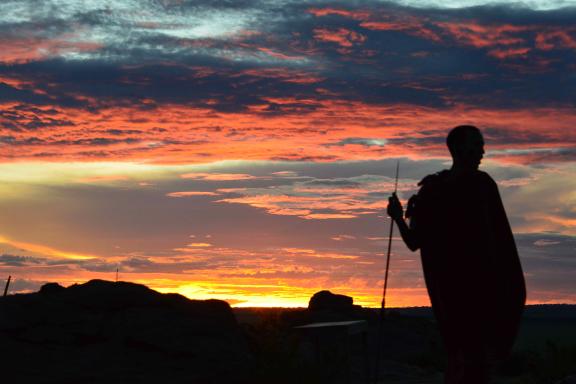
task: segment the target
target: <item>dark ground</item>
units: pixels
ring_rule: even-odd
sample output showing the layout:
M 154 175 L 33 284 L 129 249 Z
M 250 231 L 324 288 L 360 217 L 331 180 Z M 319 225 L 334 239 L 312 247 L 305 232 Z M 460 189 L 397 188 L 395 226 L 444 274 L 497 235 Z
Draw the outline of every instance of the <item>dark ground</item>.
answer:
M 371 366 L 369 375 L 373 378 L 377 345 L 378 323 L 378 310 L 363 309 L 360 316 L 368 320 L 368 352 L 364 353 L 361 336 L 357 335 L 349 337 L 350 353 L 345 352 L 345 339 L 321 340 L 316 343 L 308 337 L 298 335 L 293 328 L 294 324 L 299 325 L 304 309 L 235 308 L 234 313 L 248 336 L 258 362 L 256 382 L 295 383 L 366 383 L 366 360 Z M 527 307 L 515 348 L 511 358 L 495 370 L 492 376 L 494 384 L 541 384 L 556 383 L 567 376 L 576 374 L 576 305 L 540 305 Z M 442 383 L 442 372 L 444 368 L 444 353 L 430 308 L 390 309 L 383 326 L 383 338 L 379 379 L 380 383 Z
M 289 383 L 312 384 L 367 383 L 375 370 L 375 359 L 380 344 L 379 383 L 429 384 L 442 382 L 444 355 L 442 344 L 429 308 L 390 309 L 382 324 L 382 342 L 378 343 L 379 310 L 353 306 L 351 297 L 318 293 L 318 297 L 328 297 L 328 301 L 317 300 L 313 310 L 280 308 L 252 309 L 230 308 L 227 302 L 216 300 L 190 300 L 178 294 L 161 294 L 139 284 L 93 280 L 86 283 L 65 288 L 53 283 L 43 286 L 39 292 L 0 297 L 0 382 L 47 384 L 129 384 L 278 384 Z M 527 307 L 514 352 L 510 359 L 494 372 L 494 384 L 554 384 L 565 377 L 576 374 L 576 306 L 546 305 Z M 313 322 L 362 320 L 367 332 L 348 335 L 330 328 L 328 333 L 312 335 L 294 327 Z

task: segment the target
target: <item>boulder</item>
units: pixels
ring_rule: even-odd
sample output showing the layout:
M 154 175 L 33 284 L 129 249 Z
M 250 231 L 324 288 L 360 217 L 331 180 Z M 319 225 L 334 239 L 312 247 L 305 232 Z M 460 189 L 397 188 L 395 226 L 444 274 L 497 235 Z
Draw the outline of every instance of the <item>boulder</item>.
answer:
M 120 382 L 148 383 L 165 382 L 238 383 L 249 382 L 252 360 L 247 344 L 228 303 L 217 300 L 190 300 L 178 294 L 162 294 L 139 284 L 93 280 L 83 284 L 78 284 L 65 288 L 53 283 L 44 285 L 38 293 L 6 296 L 0 300 L 0 344 L 7 353 L 3 353 L 3 377 L 14 377 L 23 382 L 88 382 L 95 383 Z
M 345 312 L 349 312 L 354 309 L 353 298 L 345 295 L 335 294 L 327 290 L 323 290 L 314 294 L 310 300 L 308 306 L 308 310 L 313 311 L 326 311 Z
M 362 307 L 353 304 L 353 298 L 349 296 L 339 294 L 335 294 L 326 290 L 315 293 L 311 298 L 306 313 L 301 316 L 301 320 L 294 322 L 300 324 L 314 322 L 339 321 L 353 320 L 363 318 Z
M 54 294 L 62 292 L 65 288 L 57 283 L 45 283 L 41 288 L 39 292 L 42 294 Z

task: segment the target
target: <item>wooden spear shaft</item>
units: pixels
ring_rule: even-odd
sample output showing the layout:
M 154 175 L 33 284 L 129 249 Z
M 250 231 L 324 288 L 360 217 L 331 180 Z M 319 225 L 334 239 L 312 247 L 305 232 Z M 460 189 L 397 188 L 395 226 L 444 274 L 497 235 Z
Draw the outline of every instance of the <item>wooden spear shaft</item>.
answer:
M 376 362 L 375 363 L 375 368 L 374 383 L 377 384 L 379 379 L 379 367 L 381 355 L 383 331 L 383 322 L 385 317 L 386 299 L 390 261 L 394 222 L 391 217 L 390 224 L 387 253 L 387 257 L 385 273 L 381 306 L 380 311 L 378 330 Z M 396 194 L 398 185 L 399 171 L 399 161 L 397 161 L 396 168 L 395 183 L 394 190 L 394 194 Z
M 385 318 L 386 299 L 386 295 L 388 280 L 390 261 L 394 223 L 393 219 L 391 217 L 390 225 L 388 243 L 387 254 L 387 258 L 383 291 L 382 301 L 381 306 L 381 319 Z M 396 166 L 396 174 L 395 181 L 394 194 L 398 193 L 397 192 L 398 181 L 399 173 L 399 160 Z
M 3 295 L 4 297 L 7 296 L 8 291 L 10 282 L 11 280 L 11 276 L 9 276 L 6 282 L 6 283 L 4 291 L 4 295 Z

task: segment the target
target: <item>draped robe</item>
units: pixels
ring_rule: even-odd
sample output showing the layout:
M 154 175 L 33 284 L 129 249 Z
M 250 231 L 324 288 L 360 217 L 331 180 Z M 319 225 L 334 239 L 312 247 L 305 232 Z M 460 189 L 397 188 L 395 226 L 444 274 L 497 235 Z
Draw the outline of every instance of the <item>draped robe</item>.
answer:
M 448 170 L 425 177 L 419 184 L 421 189 L 412 201 L 410 227 L 414 231 L 420 247 L 424 277 L 434 313 L 448 351 L 460 351 L 464 353 L 482 353 L 488 360 L 499 360 L 505 358 L 511 349 L 518 330 L 526 296 L 524 278 L 512 232 L 495 182 L 487 173 L 480 171 L 462 175 L 455 175 Z

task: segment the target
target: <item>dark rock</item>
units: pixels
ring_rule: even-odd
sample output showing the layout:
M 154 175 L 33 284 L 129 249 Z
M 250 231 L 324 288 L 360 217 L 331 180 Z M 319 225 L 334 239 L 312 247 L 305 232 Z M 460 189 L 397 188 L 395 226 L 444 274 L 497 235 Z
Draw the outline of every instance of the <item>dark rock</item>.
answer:
M 362 307 L 353 304 L 353 298 L 348 296 L 338 294 L 334 294 L 326 290 L 315 293 L 309 301 L 308 309 L 305 316 L 293 323 L 300 325 L 303 323 L 333 321 L 341 321 L 358 319 L 363 318 L 362 311 Z
M 329 291 L 326 290 L 315 293 L 309 301 L 308 309 L 311 311 L 327 311 L 325 310 L 340 312 L 348 312 L 354 310 L 353 298 L 348 296 L 338 294 L 334 294 Z
M 57 283 L 48 283 L 46 284 L 45 284 L 41 287 L 39 292 L 43 294 L 50 294 L 59 293 L 63 290 L 66 289 Z
M 219 300 L 190 300 L 178 294 L 162 294 L 139 284 L 93 280 L 87 283 L 64 288 L 54 283 L 44 285 L 38 293 L 8 296 L 0 300 L 0 342 L 5 351 L 10 351 L 3 359 L 3 375 L 14 375 L 25 382 L 42 378 L 41 382 L 79 382 L 106 383 L 111 377 L 117 382 L 151 383 L 156 382 L 240 383 L 249 381 L 252 360 L 248 347 L 229 305 Z

